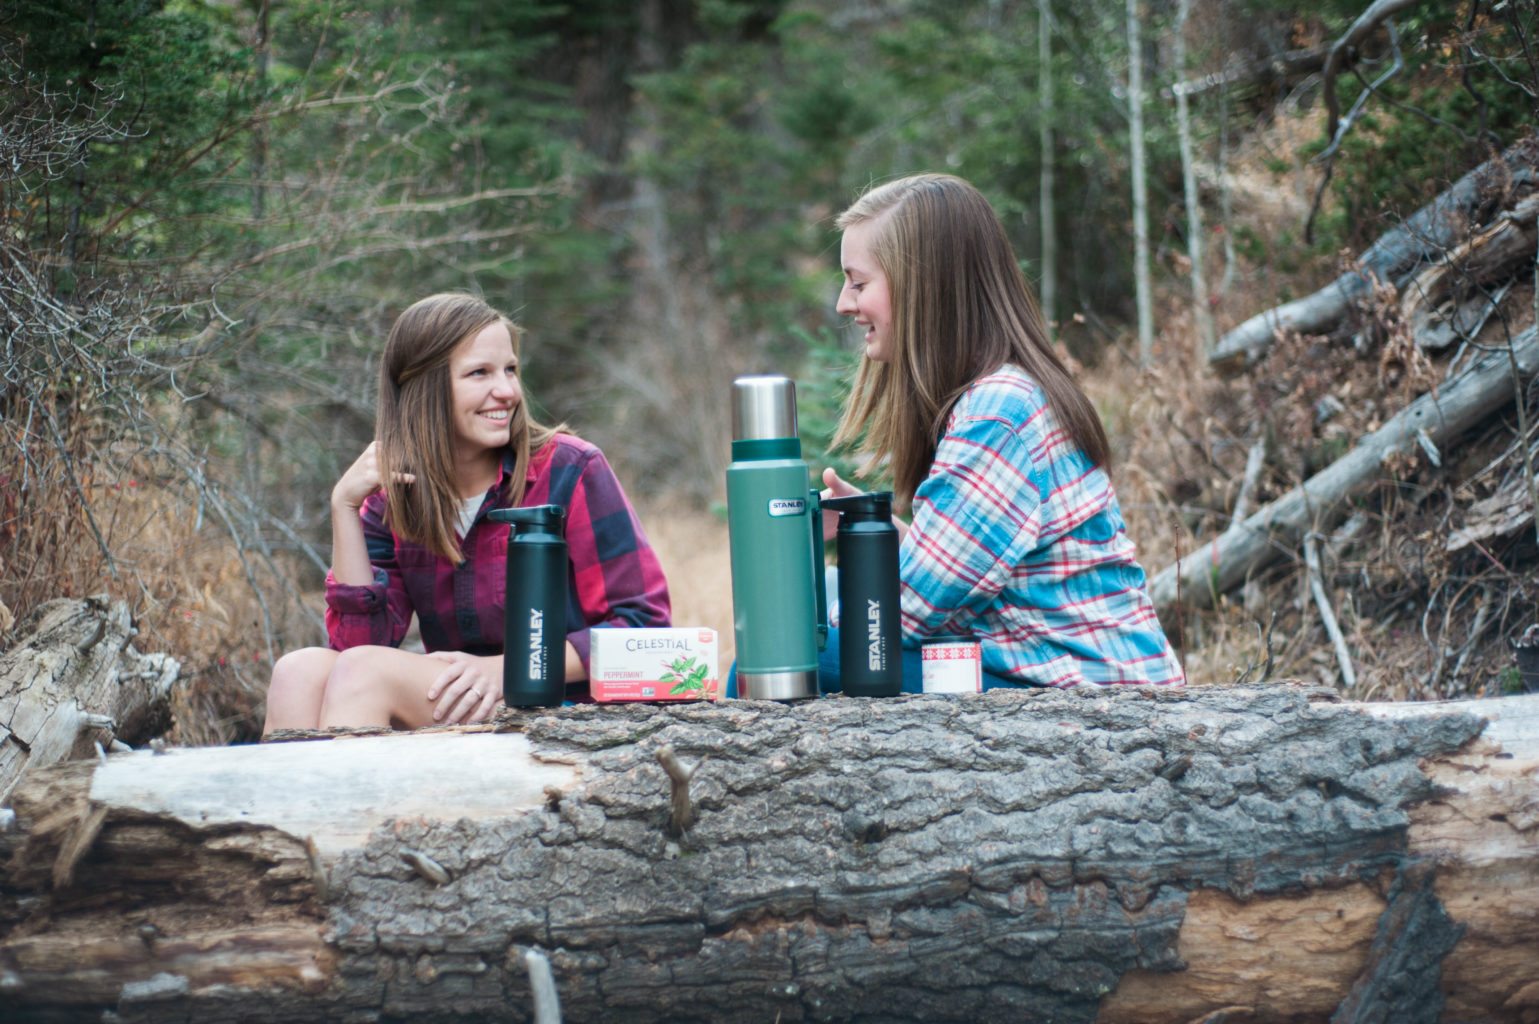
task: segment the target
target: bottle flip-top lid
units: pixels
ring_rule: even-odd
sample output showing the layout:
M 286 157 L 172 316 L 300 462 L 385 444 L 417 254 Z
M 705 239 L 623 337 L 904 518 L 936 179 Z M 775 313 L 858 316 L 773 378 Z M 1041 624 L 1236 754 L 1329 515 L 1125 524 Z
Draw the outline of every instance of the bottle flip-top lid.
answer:
M 822 509 L 835 511 L 843 514 L 845 522 L 886 522 L 891 520 L 893 495 L 891 491 L 868 492 L 837 498 L 825 498 L 819 503 Z
M 732 388 L 732 425 L 734 441 L 757 440 L 774 440 L 798 437 L 795 386 L 790 378 L 779 375 L 752 375 L 735 378 Z
M 487 517 L 493 521 L 513 524 L 515 532 L 541 533 L 562 536 L 564 530 L 565 510 L 562 506 L 553 504 L 535 506 L 498 509 L 489 512 Z

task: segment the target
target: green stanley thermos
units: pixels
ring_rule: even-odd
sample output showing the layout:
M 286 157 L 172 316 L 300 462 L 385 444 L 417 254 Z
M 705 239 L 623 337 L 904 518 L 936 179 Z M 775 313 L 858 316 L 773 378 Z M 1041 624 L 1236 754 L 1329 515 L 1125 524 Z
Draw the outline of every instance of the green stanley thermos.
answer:
M 794 382 L 783 376 L 746 376 L 735 379 L 732 392 L 732 460 L 726 476 L 738 686 L 740 695 L 751 699 L 792 700 L 818 695 L 817 659 L 827 635 L 819 494 L 809 488 L 809 470 L 802 458 L 797 424 Z

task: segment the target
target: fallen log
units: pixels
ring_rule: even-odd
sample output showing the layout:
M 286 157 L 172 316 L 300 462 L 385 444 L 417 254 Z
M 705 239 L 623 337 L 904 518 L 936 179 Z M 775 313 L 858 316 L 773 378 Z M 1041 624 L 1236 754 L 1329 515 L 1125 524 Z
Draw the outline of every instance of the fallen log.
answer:
M 27 771 L 62 761 L 94 754 L 93 746 L 110 747 L 116 739 L 135 744 L 162 730 L 169 722 L 169 695 L 179 673 L 179 663 L 163 654 L 140 654 L 130 643 L 136 633 L 127 604 L 96 598 L 54 600 L 41 606 L 19 630 L 17 640 L 0 658 L 0 804 Z
M 1451 251 L 1444 259 L 1420 272 L 1405 286 L 1400 305 L 1401 316 L 1419 346 L 1431 349 L 1444 348 L 1462 335 L 1465 340 L 1473 338 L 1498 305 L 1503 291 L 1498 287 L 1492 295 L 1485 286 L 1512 278 L 1516 264 L 1531 262 L 1534 256 L 1539 197 L 1538 193 L 1528 196 L 1486 228 Z
M 1526 140 L 1471 171 L 1402 224 L 1379 238 L 1358 260 L 1359 266 L 1342 274 L 1315 293 L 1256 315 L 1225 334 L 1208 358 L 1211 366 L 1233 372 L 1261 358 L 1279 332 L 1322 333 L 1340 321 L 1357 301 L 1368 296 L 1377 282 L 1390 282 L 1400 289 L 1424 268 L 1441 261 L 1445 253 L 1461 244 L 1486 223 L 1479 212 L 1489 203 L 1493 192 L 1502 196 L 1518 185 L 1530 185 L 1539 180 L 1539 143 Z
M 11 1021 L 530 1020 L 527 951 L 548 959 L 567 1021 L 787 1021 L 804 1020 L 1137 1022 L 1246 1021 L 1525 1021 L 1539 1006 L 1539 696 L 1463 704 L 1402 706 L 1338 704 L 1330 691 L 1281 686 L 1263 690 L 1113 688 L 771 704 L 586 706 L 503 718 L 501 728 L 121 755 L 33 772 L 14 795 L 17 825 L 0 846 L 0 990 Z M 667 747 L 687 766 L 691 825 L 674 839 L 675 791 L 659 755 Z
M 1380 478 L 1380 467 L 1388 457 L 1414 450 L 1426 440 L 1441 448 L 1513 399 L 1512 360 L 1523 378 L 1539 373 L 1539 334 L 1532 326 L 1512 341 L 1510 354 L 1505 346 L 1486 350 L 1461 373 L 1434 393 L 1421 396 L 1375 431 L 1363 437 L 1351 451 L 1297 487 L 1259 509 L 1156 574 L 1148 585 L 1155 606 L 1167 609 L 1178 601 L 1203 606 L 1242 583 L 1248 575 L 1296 548 L 1306 530 L 1325 531 L 1343 515 L 1349 498 L 1366 490 Z

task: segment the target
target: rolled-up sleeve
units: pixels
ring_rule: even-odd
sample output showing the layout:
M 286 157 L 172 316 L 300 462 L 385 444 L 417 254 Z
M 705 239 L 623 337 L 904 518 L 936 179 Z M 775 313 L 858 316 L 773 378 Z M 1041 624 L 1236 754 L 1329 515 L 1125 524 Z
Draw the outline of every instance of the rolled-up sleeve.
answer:
M 667 627 L 671 621 L 670 599 L 661 564 L 610 465 L 598 449 L 589 452 L 574 487 L 567 510 L 566 537 L 576 585 L 576 596 L 585 620 L 566 636 L 586 667 L 589 661 L 590 632 L 593 627 Z
M 912 525 L 901 547 L 899 571 L 902 582 L 902 616 L 905 639 L 914 642 L 929 636 L 954 632 L 953 623 L 972 620 L 998 596 L 1014 570 L 1036 544 L 1041 531 L 1042 492 L 1029 447 L 1011 423 L 998 417 L 962 417 L 941 440 L 928 475 L 915 492 Z
M 326 574 L 325 619 L 330 647 L 339 651 L 362 645 L 398 646 L 406 634 L 412 615 L 412 609 L 395 556 L 395 539 L 383 522 L 384 502 L 378 495 L 367 500 L 360 512 L 370 561 L 374 571 L 374 581 L 367 585 L 345 584 L 337 581 L 331 571 Z

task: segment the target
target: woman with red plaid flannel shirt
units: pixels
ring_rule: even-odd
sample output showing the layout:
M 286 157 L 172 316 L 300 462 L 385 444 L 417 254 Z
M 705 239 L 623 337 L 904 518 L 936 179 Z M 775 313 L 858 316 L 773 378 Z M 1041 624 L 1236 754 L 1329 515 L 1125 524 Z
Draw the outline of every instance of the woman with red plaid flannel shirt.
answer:
M 391 329 L 382 361 L 376 437 L 340 479 L 332 492 L 333 564 L 326 583 L 328 648 L 309 648 L 287 654 L 274 665 L 264 729 L 381 725 L 404 727 L 480 721 L 490 716 L 501 694 L 505 557 L 510 528 L 486 518 L 496 508 L 558 503 L 567 510 L 570 597 L 567 612 L 566 679 L 586 681 L 590 630 L 595 627 L 648 627 L 669 625 L 669 598 L 661 567 L 617 479 L 599 449 L 557 428 L 541 426 L 529 415 L 520 376 L 517 326 L 477 297 L 442 293 L 419 301 L 402 313 Z M 414 613 L 427 654 L 399 650 Z

